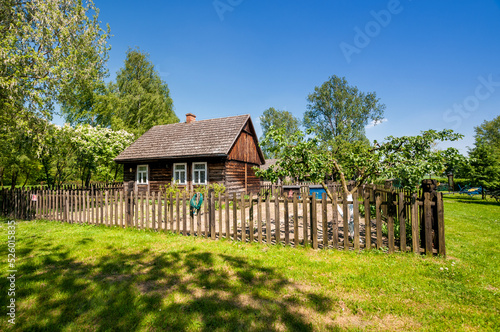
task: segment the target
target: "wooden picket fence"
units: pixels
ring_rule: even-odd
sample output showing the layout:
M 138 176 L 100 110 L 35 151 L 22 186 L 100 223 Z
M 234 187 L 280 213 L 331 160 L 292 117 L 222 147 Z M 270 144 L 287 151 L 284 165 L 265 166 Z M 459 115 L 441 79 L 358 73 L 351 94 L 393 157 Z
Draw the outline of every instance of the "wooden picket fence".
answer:
M 396 251 L 445 255 L 443 198 L 441 193 L 436 193 L 433 198 L 428 192 L 422 198 L 402 192 L 383 189 L 373 185 L 366 185 L 359 194 L 355 193 L 350 201 L 344 192 L 338 192 L 331 201 L 325 194 L 319 199 L 314 195 L 286 196 L 227 194 L 217 196 L 210 190 L 199 211 L 193 210 L 190 205 L 191 193 L 179 193 L 175 195 L 158 192 L 144 193 L 127 192 L 123 190 L 30 190 L 4 190 L 0 192 L 0 207 L 2 216 L 21 219 L 45 219 L 71 223 L 80 223 L 153 230 L 216 239 L 224 238 L 236 241 L 297 246 L 310 246 L 315 249 L 326 248 L 347 250 L 351 249 L 376 248 L 392 253 Z

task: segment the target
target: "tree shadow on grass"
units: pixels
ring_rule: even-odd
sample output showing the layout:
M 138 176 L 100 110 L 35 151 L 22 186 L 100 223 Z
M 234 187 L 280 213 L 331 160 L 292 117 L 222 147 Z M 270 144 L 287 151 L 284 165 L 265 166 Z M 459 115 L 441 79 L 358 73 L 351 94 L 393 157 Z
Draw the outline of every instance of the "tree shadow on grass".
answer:
M 57 331 L 65 329 L 106 331 L 111 330 L 159 330 L 186 331 L 190 330 L 267 331 L 289 330 L 294 331 L 313 331 L 310 316 L 327 312 L 333 305 L 329 298 L 294 284 L 275 268 L 263 267 L 259 261 L 229 254 L 219 254 L 193 249 L 165 252 L 154 252 L 147 249 L 132 253 L 119 249 L 109 250 L 109 254 L 76 261 L 66 247 L 44 244 L 42 249 L 46 254 L 35 259 L 27 260 L 19 269 L 17 300 L 19 306 L 16 327 L 21 330 L 40 330 Z

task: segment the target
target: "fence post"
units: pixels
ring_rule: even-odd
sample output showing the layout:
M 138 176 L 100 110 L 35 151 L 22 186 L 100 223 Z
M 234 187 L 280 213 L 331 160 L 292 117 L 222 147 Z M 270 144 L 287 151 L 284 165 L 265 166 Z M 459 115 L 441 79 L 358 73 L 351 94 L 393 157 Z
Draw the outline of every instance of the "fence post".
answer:
M 209 212 L 208 210 L 209 222 L 209 228 L 210 236 L 212 240 L 215 240 L 215 206 L 214 195 L 214 191 L 211 187 L 208 192 L 208 206 Z
M 402 190 L 398 195 L 398 216 L 400 223 L 400 250 L 405 253 L 407 248 L 406 243 L 406 230 L 405 199 L 405 194 Z
M 394 253 L 395 249 L 395 243 L 394 222 L 394 214 L 395 210 L 394 201 L 394 194 L 392 193 L 387 193 L 386 198 L 387 196 L 387 210 L 388 218 L 387 222 L 388 236 L 388 252 L 390 253 Z
M 433 254 L 433 248 L 437 249 L 439 253 L 438 224 L 437 197 L 436 187 L 437 189 L 437 180 L 427 179 L 422 181 L 422 190 L 424 198 L 424 204 L 423 223 L 421 231 L 421 241 L 423 241 L 422 246 L 425 246 L 427 256 Z M 426 201 L 428 201 L 428 205 L 426 205 Z
M 365 220 L 365 249 L 370 250 L 371 248 L 371 216 L 370 195 L 370 188 L 367 186 L 365 186 L 364 191 L 364 198 Z
M 437 203 L 437 213 L 438 233 L 438 249 L 439 254 L 445 257 L 446 257 L 445 240 L 444 216 L 443 201 L 443 195 L 442 193 L 438 193 L 437 198 L 436 205 Z
M 425 249 L 426 255 L 432 255 L 432 219 L 431 221 L 432 215 L 432 210 L 430 197 L 430 193 L 426 192 L 425 194 L 424 192 L 424 219 Z
M 343 234 L 344 238 L 343 242 L 344 246 L 344 250 L 347 251 L 349 250 L 349 235 L 348 226 L 349 214 L 347 196 L 347 194 L 344 190 L 343 195 Z
M 311 197 L 311 207 L 310 211 L 311 217 L 310 216 L 311 230 L 311 240 L 313 249 L 317 249 L 318 248 L 318 244 L 317 223 L 317 212 L 316 199 L 316 195 L 314 192 Z
M 131 226 L 133 213 L 132 208 L 132 195 L 134 188 L 134 182 L 132 181 L 128 181 L 125 190 L 126 190 L 124 194 L 125 194 L 126 204 L 125 208 L 126 212 L 125 211 L 126 217 L 126 227 L 130 227 Z
M 376 233 L 377 239 L 376 244 L 376 248 L 379 249 L 382 247 L 382 224 L 381 213 L 380 209 L 382 201 L 381 193 L 379 192 L 374 191 L 375 200 L 376 204 Z
M 241 240 L 242 242 L 246 242 L 246 216 L 245 201 L 245 197 L 244 193 L 241 193 L 240 198 L 241 205 L 240 208 L 241 223 L 242 231 Z
M 420 254 L 420 244 L 419 237 L 420 233 L 419 229 L 418 210 L 418 204 L 417 193 L 414 193 L 411 198 L 411 213 L 412 235 L 412 248 L 414 253 L 416 254 Z

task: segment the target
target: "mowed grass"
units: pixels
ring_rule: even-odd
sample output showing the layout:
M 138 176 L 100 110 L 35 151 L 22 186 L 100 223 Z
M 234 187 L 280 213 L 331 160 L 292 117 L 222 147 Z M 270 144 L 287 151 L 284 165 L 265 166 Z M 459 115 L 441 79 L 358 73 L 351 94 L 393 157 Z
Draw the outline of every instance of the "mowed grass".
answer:
M 471 331 L 500 330 L 500 274 L 499 270 L 500 204 L 461 196 L 445 198 L 446 238 L 449 257 L 426 257 L 400 253 L 392 255 L 376 251 L 355 253 L 332 250 L 318 250 L 236 243 L 224 240 L 215 241 L 154 232 L 59 223 L 51 221 L 18 222 L 17 229 L 16 325 L 11 327 L 4 312 L 0 324 L 0 330 L 91 331 L 299 331 L 374 330 Z M 1 280 L 1 306 L 6 313 L 8 281 L 4 276 Z M 7 246 L 4 240 L 0 250 L 2 257 L 2 277 L 7 274 Z M 3 239 L 7 238 L 7 223 L 0 223 Z

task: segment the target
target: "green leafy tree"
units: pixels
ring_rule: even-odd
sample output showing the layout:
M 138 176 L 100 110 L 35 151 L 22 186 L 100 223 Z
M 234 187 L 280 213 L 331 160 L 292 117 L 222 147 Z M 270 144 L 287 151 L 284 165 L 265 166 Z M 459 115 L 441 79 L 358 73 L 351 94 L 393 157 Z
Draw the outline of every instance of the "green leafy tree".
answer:
M 490 121 L 485 121 L 479 126 L 475 128 L 476 135 L 475 136 L 476 145 L 487 145 L 491 147 L 496 151 L 500 151 L 500 115 Z
M 469 178 L 474 185 L 482 186 L 485 189 L 500 189 L 500 165 L 498 151 L 496 151 L 491 147 L 483 144 L 479 144 L 469 151 Z
M 111 97 L 118 101 L 116 109 L 112 110 L 114 115 L 110 117 L 111 121 L 111 127 L 116 130 L 123 129 L 134 134 L 138 137 L 155 125 L 174 123 L 179 121 L 173 109 L 173 105 L 168 86 L 160 77 L 158 73 L 149 59 L 149 55 L 137 49 L 129 49 L 126 56 L 125 65 L 117 74 L 116 85 L 110 93 L 116 95 Z
M 486 189 L 500 189 L 500 116 L 498 116 L 490 121 L 486 121 L 478 127 L 475 127 L 475 146 L 469 150 L 469 157 L 468 174 L 473 184 L 481 186 Z
M 359 91 L 357 87 L 349 85 L 345 78 L 340 78 L 334 75 L 320 86 L 315 88 L 314 93 L 310 94 L 307 99 L 309 103 L 306 111 L 304 115 L 304 125 L 306 129 L 313 130 L 323 142 L 327 142 L 331 146 L 334 138 L 342 138 L 343 141 L 351 142 L 360 140 L 368 143 L 365 134 L 365 127 L 371 120 L 376 124 L 382 120 L 385 108 L 385 105 L 380 103 L 375 92 L 365 93 Z
M 102 30 L 98 18 L 99 11 L 91 0 L 87 1 L 85 5 L 79 0 L 34 0 L 30 1 L 10 0 L 0 0 L 0 71 L 0 107 L 2 112 L 10 113 L 17 112 L 29 112 L 50 119 L 56 102 L 71 103 L 79 95 L 78 91 L 89 90 L 97 82 L 101 81 L 107 72 L 105 66 L 109 49 L 107 42 L 109 31 Z
M 287 111 L 281 110 L 277 110 L 273 107 L 267 109 L 263 112 L 262 116 L 259 117 L 261 126 L 263 132 L 263 136 L 261 139 L 261 147 L 266 158 L 277 158 L 278 156 L 273 153 L 273 148 L 276 143 L 272 139 L 268 140 L 263 140 L 269 130 L 272 126 L 282 128 L 284 128 L 286 133 L 290 135 L 293 134 L 299 130 L 300 121 L 291 113 Z
M 269 179 L 274 182 L 285 177 L 303 179 L 307 178 L 313 182 L 322 184 L 329 197 L 333 199 L 333 193 L 329 192 L 325 181 L 332 176 L 340 181 L 345 192 L 351 194 L 357 191 L 360 186 L 379 177 L 391 178 L 395 177 L 401 179 L 403 187 L 410 190 L 415 190 L 420 181 L 425 174 L 441 171 L 444 169 L 446 160 L 443 151 L 431 151 L 434 141 L 457 140 L 463 136 L 450 130 L 437 131 L 429 130 L 417 136 L 389 137 L 382 143 L 374 142 L 373 146 L 368 146 L 361 141 L 357 141 L 352 143 L 336 144 L 337 148 L 331 149 L 320 148 L 321 140 L 318 136 L 310 136 L 311 131 L 307 132 L 308 136 L 300 131 L 291 136 L 285 133 L 284 128 L 271 128 L 264 140 L 272 139 L 276 144 L 273 151 L 281 156 L 277 163 L 266 170 L 256 170 L 256 174 Z M 347 181 L 351 179 L 355 181 L 354 185 L 349 192 Z

